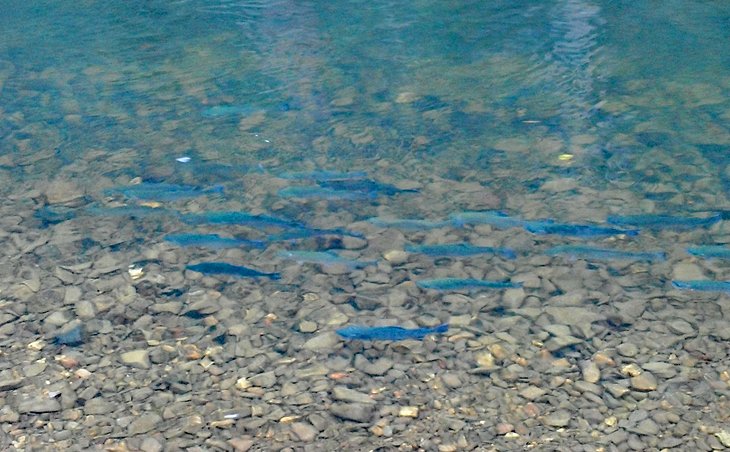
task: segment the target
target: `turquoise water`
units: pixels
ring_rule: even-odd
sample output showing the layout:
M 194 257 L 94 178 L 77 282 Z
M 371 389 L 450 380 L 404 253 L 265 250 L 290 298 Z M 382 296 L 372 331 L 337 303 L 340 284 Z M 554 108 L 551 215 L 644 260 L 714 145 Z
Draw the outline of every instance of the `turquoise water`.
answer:
M 463 1 L 220 1 L 36 2 L 5 0 L 0 17 L 0 176 L 8 268 L 2 272 L 9 283 L 29 268 L 40 269 L 42 290 L 77 285 L 97 306 L 100 317 L 123 329 L 142 315 L 129 293 L 176 295 L 187 305 L 200 288 L 241 302 L 218 319 L 224 332 L 237 319 L 254 319 L 253 345 L 286 357 L 317 333 L 349 325 L 386 323 L 430 327 L 472 315 L 463 331 L 505 331 L 525 344 L 537 341 L 532 322 L 498 323 L 510 309 L 549 307 L 552 298 L 580 292 L 603 318 L 600 329 L 577 332 L 587 359 L 613 336 L 631 328 L 631 319 L 614 318 L 613 304 L 639 299 L 656 309 L 658 298 L 682 306 L 694 298 L 674 290 L 670 281 L 730 280 L 727 265 L 687 255 L 686 247 L 730 243 L 725 217 L 730 205 L 730 3 L 721 1 Z M 461 278 L 524 284 L 524 304 L 504 307 L 501 292 L 462 292 L 476 303 L 416 289 L 416 279 Z M 509 256 L 405 257 L 397 253 L 413 245 L 460 243 L 509 250 Z M 710 218 L 706 223 L 665 228 L 620 224 L 626 233 L 596 231 L 611 218 L 637 214 Z M 200 338 L 201 349 L 218 345 L 197 312 L 187 317 L 155 313 L 153 326 Z M 262 271 L 272 280 L 233 280 L 227 276 L 203 278 L 184 269 L 202 261 L 224 261 Z M 303 263 L 281 258 L 282 249 L 307 251 L 341 250 L 348 265 Z M 680 315 L 695 324 L 713 320 L 717 312 L 698 304 Z M 82 350 L 95 348 L 112 329 L 90 323 Z M 164 237 L 188 232 L 204 234 L 177 239 L 210 243 L 210 248 L 173 246 Z M 34 326 L 19 342 L 54 336 L 47 327 Z M 458 220 L 460 212 L 501 210 L 473 222 Z M 245 211 L 253 216 L 221 221 L 207 212 Z M 588 258 L 547 257 L 546 250 L 562 248 Z M 282 326 L 272 337 L 263 326 L 267 312 Z M 297 332 L 302 317 L 316 322 L 315 331 Z M 104 279 L 125 280 L 129 291 L 105 285 Z M 702 299 L 726 303 L 727 294 L 701 294 Z M 320 310 L 295 304 L 312 301 L 332 303 Z M 144 338 L 160 342 L 168 333 L 151 333 Z M 253 249 L 236 249 L 237 243 L 255 243 Z M 127 311 L 108 300 L 122 299 Z M 642 251 L 645 262 L 630 262 Z

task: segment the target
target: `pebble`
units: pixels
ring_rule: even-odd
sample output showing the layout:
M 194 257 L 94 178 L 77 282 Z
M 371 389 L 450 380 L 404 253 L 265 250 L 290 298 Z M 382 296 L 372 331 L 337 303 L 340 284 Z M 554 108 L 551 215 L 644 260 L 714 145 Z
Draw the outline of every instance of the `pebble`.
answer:
M 22 414 L 33 413 L 48 413 L 61 411 L 61 406 L 59 401 L 55 398 L 49 398 L 34 398 L 22 401 L 18 404 L 17 411 Z
M 142 442 L 139 449 L 143 452 L 161 452 L 163 449 L 163 447 L 157 439 L 153 437 L 146 437 Z
M 405 251 L 401 250 L 388 250 L 383 255 L 384 259 L 394 265 L 400 265 L 406 263 L 410 254 Z
M 565 410 L 559 410 L 552 413 L 545 415 L 542 419 L 544 424 L 548 426 L 555 427 L 563 427 L 567 426 L 570 422 L 572 415 L 569 411 Z
M 673 279 L 678 280 L 700 280 L 707 279 L 703 273 L 702 269 L 697 265 L 693 263 L 685 262 L 680 262 L 674 266 L 673 271 Z
M 373 409 L 374 405 L 370 404 L 354 403 L 333 403 L 330 407 L 330 412 L 335 416 L 347 420 L 358 422 L 369 422 L 372 417 Z
M 654 435 L 658 434 L 660 430 L 658 424 L 650 418 L 648 418 L 639 422 L 635 427 L 629 430 L 636 433 L 644 435 Z
M 418 407 L 412 406 L 404 406 L 399 409 L 398 417 L 406 417 L 417 418 L 419 414 L 419 410 Z
M 97 397 L 89 400 L 85 404 L 83 408 L 86 415 L 102 415 L 113 412 L 116 408 L 115 404 L 106 399 L 101 397 Z
M 314 426 L 308 423 L 304 422 L 295 422 L 291 424 L 291 428 L 293 432 L 297 437 L 301 441 L 306 442 L 310 442 L 314 440 L 317 436 L 319 432 Z
M 24 378 L 20 377 L 11 378 L 6 378 L 0 379 L 0 392 L 7 391 L 19 388 L 24 383 Z
M 442 375 L 442 380 L 445 386 L 453 389 L 461 387 L 463 383 L 457 374 L 451 372 L 447 372 Z
M 162 421 L 162 419 L 158 414 L 154 413 L 146 413 L 135 417 L 133 421 L 129 424 L 128 428 L 128 432 L 130 435 L 134 435 L 146 433 L 151 431 L 157 427 Z
M 601 376 L 600 370 L 595 362 L 591 361 L 585 361 L 582 366 L 582 376 L 584 381 L 591 383 L 596 383 L 600 380 Z
M 359 354 L 355 356 L 354 366 L 355 368 L 371 376 L 378 376 L 385 375 L 393 366 L 393 360 L 384 357 L 371 361 Z
M 668 329 L 675 334 L 688 335 L 695 333 L 695 328 L 688 322 L 684 320 L 678 319 L 668 322 L 667 325 Z
M 539 387 L 533 386 L 529 386 L 519 391 L 520 396 L 531 401 L 543 396 L 547 392 Z
M 636 356 L 638 352 L 638 347 L 634 344 L 629 342 L 620 344 L 616 347 L 617 352 L 622 356 L 627 357 L 632 357 Z
M 333 399 L 346 402 L 354 402 L 358 403 L 371 404 L 376 402 L 367 394 L 362 393 L 344 386 L 335 386 L 332 390 Z
M 653 374 L 647 371 L 645 371 L 637 375 L 630 378 L 630 383 L 632 388 L 639 391 L 653 391 L 657 389 L 657 381 Z
M 252 385 L 264 388 L 268 388 L 274 386 L 277 380 L 274 371 L 270 371 L 262 373 L 249 377 L 249 380 Z
M 341 338 L 334 332 L 325 332 L 311 338 L 304 343 L 302 347 L 307 350 L 316 351 L 327 350 L 331 349 L 341 341 Z
M 139 349 L 125 352 L 120 355 L 120 361 L 124 364 L 132 367 L 144 369 L 149 369 L 151 364 L 149 357 L 149 350 L 145 349 Z
M 312 333 L 316 331 L 318 327 L 316 322 L 304 320 L 304 321 L 300 322 L 299 327 L 299 331 L 303 333 Z

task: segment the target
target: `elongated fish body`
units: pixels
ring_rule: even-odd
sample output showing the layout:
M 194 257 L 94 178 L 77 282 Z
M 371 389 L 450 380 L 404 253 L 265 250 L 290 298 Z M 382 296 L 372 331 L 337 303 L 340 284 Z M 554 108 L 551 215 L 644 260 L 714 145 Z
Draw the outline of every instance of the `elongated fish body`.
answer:
M 665 229 L 674 230 L 687 230 L 696 228 L 709 227 L 722 220 L 722 214 L 717 214 L 707 217 L 700 218 L 696 217 L 683 217 L 663 215 L 641 214 L 643 215 L 617 216 L 613 215 L 607 217 L 607 223 L 623 227 L 637 227 L 646 229 L 657 230 Z
M 311 180 L 320 182 L 331 181 L 345 181 L 363 179 L 367 177 L 367 173 L 362 171 L 341 172 L 337 171 L 322 170 L 316 171 L 300 172 L 286 172 L 279 175 L 280 178 L 292 180 Z
M 294 228 L 303 228 L 306 226 L 301 223 L 291 220 L 274 217 L 266 215 L 255 215 L 244 212 L 232 211 L 213 211 L 203 213 L 182 215 L 181 220 L 189 224 L 207 224 L 230 225 L 242 225 L 254 227 L 275 227 L 287 229 Z
M 340 228 L 327 229 L 305 228 L 293 229 L 277 234 L 272 235 L 268 237 L 268 241 L 277 241 L 294 240 L 325 236 L 332 235 L 347 236 L 359 238 L 364 238 L 364 234 L 355 231 L 351 231 Z
M 474 246 L 467 243 L 454 243 L 450 244 L 428 245 L 406 245 L 405 250 L 411 253 L 418 253 L 430 256 L 471 256 L 483 254 L 494 254 L 499 255 L 507 259 L 516 259 L 516 254 L 514 250 L 506 248 L 499 248 L 480 246 Z
M 248 115 L 260 110 L 262 110 L 249 105 L 215 105 L 204 109 L 201 111 L 202 117 L 211 118 L 231 116 Z
M 620 235 L 633 236 L 637 236 L 640 230 L 632 229 L 620 229 L 616 228 L 590 225 L 563 224 L 540 222 L 531 222 L 524 225 L 524 229 L 534 234 L 543 235 L 557 235 L 579 237 L 590 237 Z
M 672 284 L 675 288 L 680 289 L 696 291 L 723 292 L 730 292 L 730 281 L 699 280 L 673 280 Z
M 377 192 L 389 196 L 401 193 L 415 193 L 420 190 L 414 189 L 401 189 L 393 185 L 380 182 L 370 179 L 352 179 L 348 180 L 338 180 L 320 181 L 319 186 L 330 188 L 337 190 L 344 190 L 366 192 Z
M 705 246 L 701 246 L 691 247 L 687 248 L 687 252 L 692 255 L 700 257 L 709 258 L 730 259 L 730 248 L 720 245 L 707 245 Z
M 498 229 L 522 228 L 534 220 L 526 220 L 509 216 L 503 212 L 497 211 L 467 211 L 451 214 L 449 217 L 454 226 L 459 227 L 466 225 L 485 224 L 490 225 Z M 541 220 L 541 222 L 552 222 L 552 220 Z
M 241 239 L 222 237 L 217 234 L 206 234 L 183 233 L 179 234 L 171 234 L 164 237 L 164 240 L 175 244 L 179 246 L 188 247 L 198 247 L 220 249 L 224 248 L 243 247 L 248 247 L 262 249 L 266 247 L 266 243 L 262 241 Z
M 160 217 L 178 217 L 179 211 L 168 209 L 143 206 L 130 206 L 108 207 L 92 206 L 84 210 L 88 214 L 96 216 L 117 217 L 132 217 L 137 218 Z
M 346 266 L 348 268 L 360 268 L 375 264 L 377 261 L 361 261 L 344 258 L 332 252 L 320 251 L 308 251 L 282 250 L 277 253 L 278 256 L 284 259 L 293 260 L 302 263 L 312 263 L 324 265 L 333 265 L 337 264 Z
M 654 262 L 666 260 L 666 255 L 663 251 L 635 252 L 578 245 L 563 245 L 551 248 L 546 251 L 546 255 L 561 256 L 590 260 L 621 260 L 644 261 Z
M 103 192 L 108 195 L 121 194 L 128 198 L 145 200 L 172 201 L 225 192 L 223 186 L 216 186 L 205 188 L 195 186 L 160 183 L 141 183 L 139 184 L 110 188 Z
M 313 199 L 336 200 L 361 200 L 374 199 L 379 195 L 375 192 L 365 192 L 355 191 L 337 190 L 329 188 L 316 186 L 290 186 L 279 191 L 279 196 L 286 198 Z
M 367 221 L 379 227 L 388 228 L 392 228 L 404 230 L 415 231 L 425 230 L 439 228 L 452 225 L 450 221 L 436 221 L 421 219 L 390 219 L 378 217 L 368 218 Z
M 416 281 L 416 285 L 423 289 L 430 289 L 442 291 L 460 290 L 493 289 L 518 288 L 523 286 L 521 283 L 515 283 L 507 281 L 494 281 L 471 279 L 449 278 L 441 279 L 428 279 Z
M 448 331 L 448 324 L 442 324 L 435 327 L 428 327 L 411 329 L 395 326 L 380 327 L 352 326 L 336 330 L 337 334 L 346 339 L 355 340 L 391 340 L 396 341 L 410 339 L 422 339 L 427 335 L 444 333 Z
M 187 265 L 186 269 L 205 274 L 224 275 L 239 277 L 266 277 L 275 280 L 280 279 L 280 273 L 269 273 L 261 272 L 257 270 L 224 262 L 200 262 L 202 263 Z

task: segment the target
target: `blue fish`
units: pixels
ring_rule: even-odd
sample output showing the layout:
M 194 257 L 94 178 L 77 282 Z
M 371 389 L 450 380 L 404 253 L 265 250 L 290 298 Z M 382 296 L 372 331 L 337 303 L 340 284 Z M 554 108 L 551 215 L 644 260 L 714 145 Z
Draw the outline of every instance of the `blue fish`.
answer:
M 352 180 L 339 180 L 319 181 L 319 186 L 330 188 L 337 190 L 344 190 L 364 192 L 368 193 L 375 192 L 388 196 L 390 196 L 401 193 L 416 193 L 420 191 L 416 189 L 401 189 L 393 185 L 376 181 L 371 179 L 356 179 Z
M 534 220 L 526 220 L 509 216 L 504 212 L 490 210 L 492 211 L 467 211 L 458 213 L 454 213 L 448 216 L 455 227 L 463 227 L 464 225 L 487 224 L 499 229 L 508 229 L 512 228 L 523 227 Z M 551 223 L 553 220 L 539 220 L 543 223 Z
M 51 206 L 47 205 L 40 208 L 34 212 L 34 217 L 40 220 L 45 225 L 55 224 L 63 222 L 73 218 L 76 216 L 75 210 L 71 208 L 62 206 Z
M 88 214 L 97 216 L 118 217 L 122 217 L 143 218 L 165 216 L 166 217 L 175 217 L 179 215 L 178 211 L 169 209 L 144 206 L 133 206 L 106 207 L 96 206 L 89 207 L 85 210 Z
M 535 221 L 527 223 L 523 226 L 526 231 L 539 235 L 554 234 L 566 236 L 583 237 L 590 237 L 619 235 L 634 236 L 638 235 L 639 230 L 633 229 L 619 229 L 611 227 L 606 227 L 590 225 L 562 224 Z
M 730 259 L 730 248 L 720 245 L 707 245 L 705 246 L 701 246 L 691 247 L 687 248 L 687 252 L 692 255 L 700 257 L 709 258 Z
M 482 254 L 496 254 L 508 259 L 514 259 L 517 257 L 514 250 L 507 248 L 498 248 L 482 246 L 476 246 L 466 243 L 453 243 L 451 244 L 425 245 L 406 245 L 405 250 L 412 253 L 418 253 L 430 256 L 470 256 Z
M 291 228 L 305 228 L 304 224 L 291 220 L 274 217 L 266 215 L 255 215 L 243 212 L 233 211 L 213 211 L 196 214 L 187 214 L 181 216 L 181 220 L 189 224 L 207 224 L 230 225 L 242 225 L 254 227 L 276 227 L 288 229 Z
M 662 261 L 666 260 L 666 254 L 662 251 L 636 252 L 618 250 L 578 245 L 564 245 L 551 248 L 546 251 L 546 255 L 560 255 L 575 259 L 576 258 L 589 260 L 593 259 L 598 260 L 623 260 L 646 261 Z
M 726 292 L 730 292 L 730 281 L 699 280 L 673 280 L 672 284 L 675 288 L 679 289 L 697 291 Z
M 216 274 L 240 277 L 266 277 L 275 280 L 280 279 L 280 273 L 269 273 L 261 272 L 257 270 L 224 262 L 202 262 L 202 263 L 187 265 L 186 269 L 205 274 Z
M 262 241 L 222 237 L 216 234 L 181 233 L 183 234 L 171 234 L 164 237 L 164 240 L 180 246 L 185 246 L 211 248 L 216 248 L 248 247 L 262 249 L 266 247 L 266 242 Z
M 208 195 L 211 194 L 222 194 L 224 190 L 223 186 L 216 186 L 205 188 L 194 186 L 163 183 L 141 183 L 132 185 L 111 188 L 103 191 L 107 195 L 121 194 L 128 198 L 146 200 L 171 201 Z
M 314 199 L 337 200 L 361 200 L 374 199 L 379 195 L 375 192 L 368 192 L 337 190 L 325 187 L 307 186 L 290 186 L 279 191 L 279 196 L 286 198 Z
M 292 180 L 311 180 L 319 182 L 332 181 L 347 181 L 367 178 L 367 173 L 362 171 L 343 172 L 326 170 L 314 170 L 316 171 L 300 172 L 287 172 L 279 175 L 280 178 Z
M 201 112 L 202 116 L 209 118 L 213 118 L 231 116 L 249 115 L 255 112 L 263 110 L 249 105 L 225 105 L 216 105 L 205 108 Z
M 273 241 L 277 241 L 294 240 L 333 235 L 354 237 L 359 238 L 365 238 L 364 234 L 355 231 L 351 231 L 340 228 L 327 229 L 307 228 L 303 228 L 299 229 L 292 229 L 278 234 L 270 235 L 266 240 Z
M 326 251 L 307 251 L 283 250 L 276 254 L 282 258 L 296 261 L 300 263 L 312 263 L 324 265 L 343 265 L 349 268 L 360 268 L 376 264 L 378 261 L 361 261 L 344 258 L 332 252 Z
M 722 214 L 717 214 L 707 217 L 683 217 L 664 215 L 642 214 L 641 215 L 619 216 L 612 215 L 607 217 L 607 222 L 611 224 L 623 227 L 638 227 L 653 230 L 658 230 L 667 229 L 680 231 L 711 226 L 722 220 Z
M 448 324 L 442 324 L 434 327 L 427 327 L 411 329 L 395 326 L 378 327 L 356 326 L 352 326 L 336 330 L 337 334 L 346 339 L 355 340 L 392 340 L 394 341 L 412 339 L 422 339 L 427 335 L 444 333 L 448 331 Z
M 506 288 L 517 288 L 522 287 L 522 283 L 515 283 L 507 281 L 493 281 L 472 279 L 450 278 L 444 278 L 442 279 L 428 279 L 416 281 L 416 285 L 423 289 L 430 289 L 443 291 L 460 290 L 468 289 L 469 290 L 485 288 L 503 289 Z
M 421 219 L 390 219 L 378 217 L 371 217 L 367 221 L 379 227 L 415 231 L 425 230 L 444 227 L 447 226 L 451 226 L 451 222 L 447 221 L 436 221 Z

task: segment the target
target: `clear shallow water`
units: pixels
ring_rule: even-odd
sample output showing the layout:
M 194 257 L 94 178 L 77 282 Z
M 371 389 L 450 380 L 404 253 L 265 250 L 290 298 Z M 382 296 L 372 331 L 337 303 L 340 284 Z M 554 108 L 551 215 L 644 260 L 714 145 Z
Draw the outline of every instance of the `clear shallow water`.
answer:
M 217 258 L 284 274 L 289 293 L 328 292 L 337 300 L 355 292 L 364 294 L 348 321 L 372 322 L 383 316 L 424 320 L 485 312 L 450 300 L 434 309 L 441 296 L 409 293 L 409 302 L 382 313 L 373 301 L 408 278 L 463 276 L 503 279 L 547 270 L 542 251 L 577 239 L 533 236 L 521 230 L 461 229 L 383 232 L 357 222 L 376 216 L 440 220 L 460 210 L 503 209 L 519 218 L 553 218 L 560 222 L 604 223 L 608 214 L 657 213 L 687 215 L 695 211 L 728 209 L 730 130 L 730 5 L 719 1 L 663 3 L 660 10 L 653 2 L 573 1 L 539 2 L 287 2 L 29 2 L 6 1 L 0 20 L 0 176 L 8 234 L 26 234 L 5 251 L 6 257 L 53 272 L 56 265 L 95 261 L 111 252 L 123 266 L 147 259 L 146 275 L 164 274 L 171 289 L 185 291 L 198 282 L 182 278 L 185 263 Z M 327 279 L 317 267 L 307 267 L 299 274 L 275 255 L 275 250 L 229 251 L 171 250 L 163 235 L 190 230 L 236 236 L 242 231 L 229 225 L 190 228 L 171 215 L 128 219 L 84 216 L 83 209 L 135 203 L 104 191 L 135 180 L 225 188 L 225 194 L 163 201 L 162 206 L 190 214 L 218 210 L 245 210 L 303 222 L 321 228 L 356 228 L 368 237 L 368 248 L 352 251 L 353 257 L 380 260 L 383 252 L 410 243 L 472 241 L 484 246 L 510 246 L 520 254 L 513 264 L 494 256 L 483 260 L 421 260 L 385 285 L 357 273 L 353 280 Z M 665 296 L 677 266 L 688 260 L 684 245 L 730 243 L 725 223 L 686 232 L 647 232 L 634 239 L 599 238 L 587 241 L 634 251 L 665 250 L 670 262 L 609 265 L 559 260 L 550 284 L 528 288 L 538 301 L 585 288 L 605 294 L 595 304 L 602 310 L 616 301 Z M 376 180 L 417 191 L 360 200 L 298 201 L 278 196 L 279 189 L 306 183 L 277 175 L 315 169 L 368 172 Z M 71 209 L 78 217 L 65 221 L 38 221 L 32 214 L 47 205 Z M 705 277 L 730 279 L 724 264 L 700 264 Z M 244 282 L 218 287 L 229 296 L 249 293 L 256 284 Z M 487 294 L 477 304 L 499 303 L 501 294 Z M 320 248 L 337 247 L 337 241 L 308 241 Z M 48 235 L 56 241 L 32 247 L 33 240 Z M 273 282 L 262 282 L 266 294 L 279 289 Z M 496 309 L 482 324 L 495 323 L 501 308 Z M 284 309 L 278 313 L 282 322 L 295 322 Z M 246 230 L 245 238 L 262 239 L 264 235 Z M 9 278 L 21 270 L 6 269 Z

